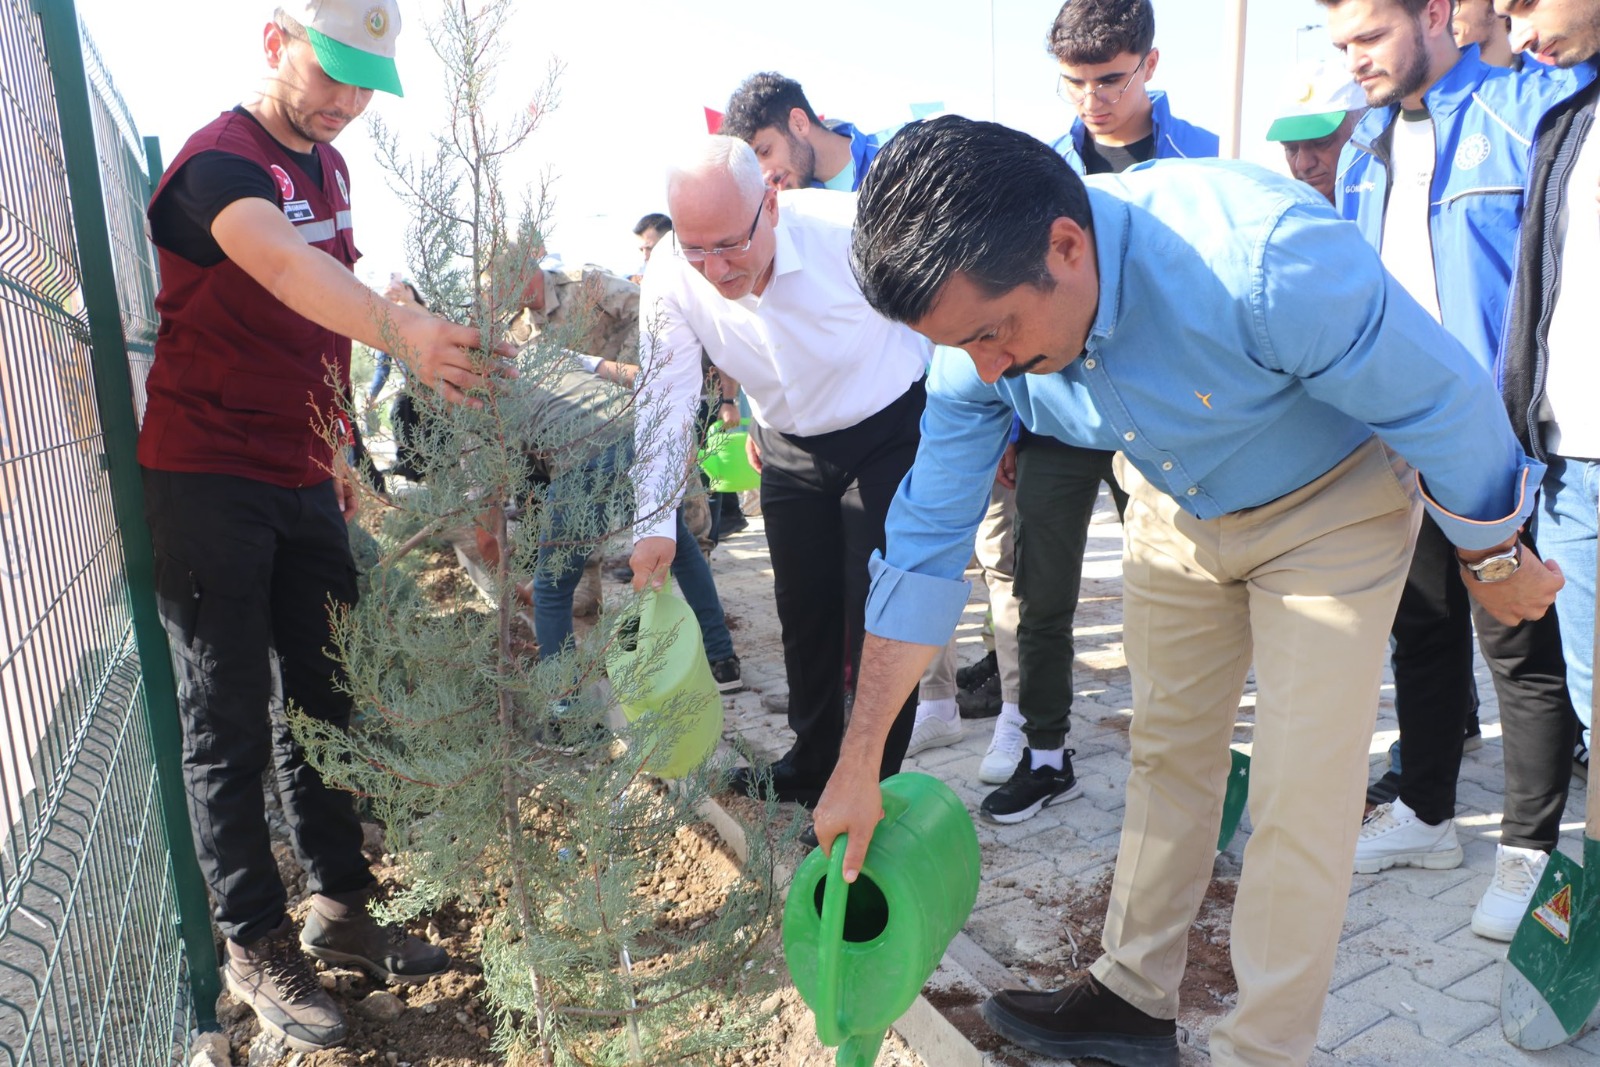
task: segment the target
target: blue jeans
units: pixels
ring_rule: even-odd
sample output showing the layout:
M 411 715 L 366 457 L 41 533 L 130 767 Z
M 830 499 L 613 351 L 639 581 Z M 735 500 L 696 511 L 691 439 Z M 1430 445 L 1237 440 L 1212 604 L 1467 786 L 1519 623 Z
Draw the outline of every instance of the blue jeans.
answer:
M 591 529 L 603 520 L 602 503 L 591 498 L 583 502 L 558 502 L 551 519 L 550 547 L 541 547 L 533 581 L 535 633 L 543 656 L 553 655 L 569 646 L 573 637 L 572 610 L 574 594 L 583 572 L 587 556 L 564 546 L 570 539 L 566 532 L 582 525 L 579 517 L 586 511 Z M 680 510 L 676 518 L 676 554 L 670 570 L 683 597 L 697 616 L 708 660 L 714 663 L 734 656 L 734 649 L 709 565 L 685 524 Z M 597 460 L 593 469 L 603 475 L 616 469 L 618 459 L 609 453 Z
M 1593 687 L 1597 533 L 1600 529 L 1600 461 L 1550 456 L 1537 520 L 1536 537 L 1540 550 L 1562 568 L 1566 583 L 1557 596 L 1557 609 L 1567 664 L 1569 690 L 1575 710 L 1588 732 L 1593 706 Z

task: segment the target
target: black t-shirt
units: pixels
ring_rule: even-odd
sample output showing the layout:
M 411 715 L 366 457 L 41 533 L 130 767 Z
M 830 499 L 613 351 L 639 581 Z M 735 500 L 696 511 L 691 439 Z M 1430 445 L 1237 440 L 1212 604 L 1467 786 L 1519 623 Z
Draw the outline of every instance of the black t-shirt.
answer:
M 211 227 L 219 212 L 238 200 L 253 196 L 275 202 L 278 188 L 272 175 L 255 162 L 222 150 L 203 151 L 190 158 L 169 181 L 150 212 L 151 234 L 155 244 L 202 267 L 214 266 L 227 258 L 211 234 Z M 300 153 L 284 148 L 308 180 L 320 189 L 323 175 L 318 152 Z M 236 106 L 235 113 L 257 121 L 245 108 Z
M 1137 164 L 1155 158 L 1155 139 L 1153 133 L 1144 138 L 1125 146 L 1101 145 L 1091 137 L 1085 138 L 1082 154 L 1086 174 L 1119 173 Z

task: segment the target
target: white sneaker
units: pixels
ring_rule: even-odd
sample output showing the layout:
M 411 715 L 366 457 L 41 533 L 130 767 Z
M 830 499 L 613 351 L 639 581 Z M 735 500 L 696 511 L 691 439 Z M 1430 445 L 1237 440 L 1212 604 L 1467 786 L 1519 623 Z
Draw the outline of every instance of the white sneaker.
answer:
M 1008 782 L 1017 769 L 1026 741 L 1022 729 L 1024 719 L 1019 711 L 1013 711 L 1008 708 L 1001 713 L 996 720 L 993 737 L 980 765 L 979 778 L 981 783 L 998 785 Z
M 1440 870 L 1457 868 L 1463 862 L 1463 852 L 1457 840 L 1453 819 L 1447 819 L 1435 827 L 1426 824 L 1398 797 L 1393 803 L 1378 805 L 1362 823 L 1353 867 L 1358 874 L 1374 874 L 1391 867 L 1408 866 Z
M 947 720 L 935 715 L 920 718 L 915 722 L 906 753 L 908 757 L 932 748 L 953 744 L 963 736 L 963 728 L 959 719 Z
M 1495 873 L 1472 916 L 1471 927 L 1474 933 L 1489 939 L 1506 942 L 1513 939 L 1549 860 L 1549 854 L 1539 850 L 1501 845 L 1497 846 Z

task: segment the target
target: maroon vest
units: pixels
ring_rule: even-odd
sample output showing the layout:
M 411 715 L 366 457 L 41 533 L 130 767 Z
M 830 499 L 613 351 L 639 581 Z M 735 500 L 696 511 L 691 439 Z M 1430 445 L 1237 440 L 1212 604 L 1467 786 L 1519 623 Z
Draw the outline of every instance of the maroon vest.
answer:
M 319 429 L 340 409 L 339 394 L 349 392 L 351 342 L 291 311 L 229 259 L 204 268 L 157 246 L 162 285 L 156 300 L 160 323 L 148 385 L 148 405 L 138 444 L 138 460 L 142 466 L 159 470 L 235 475 L 290 488 L 327 481 L 332 455 Z M 276 180 L 278 206 L 307 243 L 352 268 L 360 254 L 351 237 L 347 171 L 340 153 L 326 145 L 316 145 L 323 166 L 323 186 L 317 189 L 292 158 L 253 118 L 229 111 L 193 135 L 167 169 L 151 201 L 160 199 L 171 176 L 195 154 L 216 149 L 256 162 Z

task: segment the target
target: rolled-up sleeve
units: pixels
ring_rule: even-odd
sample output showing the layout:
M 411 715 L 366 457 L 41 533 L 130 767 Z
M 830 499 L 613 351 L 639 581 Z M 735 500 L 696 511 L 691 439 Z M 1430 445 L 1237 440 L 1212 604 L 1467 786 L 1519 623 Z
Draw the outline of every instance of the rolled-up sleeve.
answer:
M 702 385 L 701 343 L 678 310 L 670 292 L 658 293 L 647 271 L 642 295 L 639 352 L 638 402 L 634 430 L 635 541 L 648 537 L 675 538 L 677 503 L 682 491 L 689 451 L 695 445 L 692 424 Z
M 913 467 L 899 487 L 886 522 L 886 553 L 872 558 L 865 628 L 876 637 L 942 647 L 953 633 L 970 593 L 970 585 L 962 576 L 972 552 L 976 531 L 986 510 L 997 465 L 1009 437 L 1014 412 L 992 387 L 981 382 L 964 352 L 943 348 L 936 350 L 928 381 L 928 399 L 921 426 L 921 441 Z
M 1300 378 L 1309 394 L 1367 425 L 1419 472 L 1425 506 L 1450 541 L 1463 548 L 1485 548 L 1507 541 L 1529 515 L 1543 466 L 1527 458 L 1516 440 L 1494 382 L 1478 362 L 1391 277 L 1354 225 L 1299 208 L 1286 212 L 1263 247 L 1252 294 L 1264 359 L 1277 369 Z

